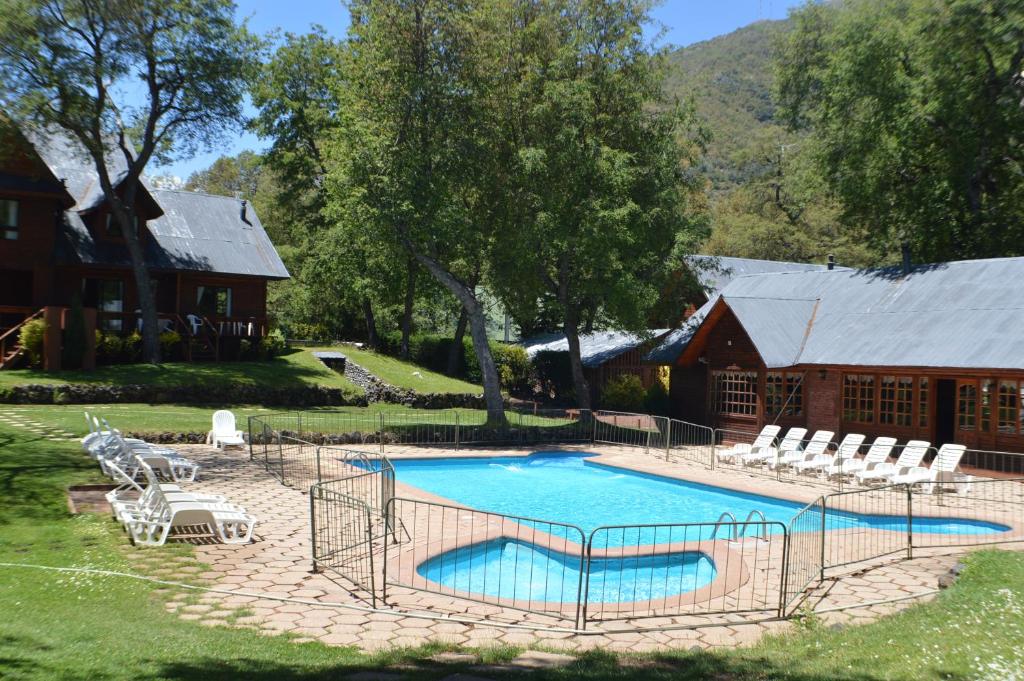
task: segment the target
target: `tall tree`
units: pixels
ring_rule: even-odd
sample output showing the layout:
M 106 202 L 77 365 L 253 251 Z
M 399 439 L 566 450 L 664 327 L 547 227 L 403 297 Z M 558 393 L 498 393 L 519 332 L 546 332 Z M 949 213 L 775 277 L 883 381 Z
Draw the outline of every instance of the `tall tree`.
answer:
M 494 223 L 479 192 L 486 177 L 485 112 L 482 74 L 497 65 L 477 63 L 479 46 L 489 37 L 470 31 L 474 8 L 462 0 L 352 0 L 346 75 L 345 125 L 337 149 L 333 193 L 349 214 L 360 214 L 368 228 L 384 240 L 397 243 L 458 300 L 466 312 L 475 354 L 480 364 L 489 423 L 505 422 L 499 378 L 488 342 L 484 307 L 470 279 L 475 265 L 485 259 L 494 237 Z
M 845 221 L 865 226 L 880 250 L 893 250 L 907 242 L 919 256 L 934 260 L 1023 254 L 1024 250 L 1024 84 L 1024 4 L 986 0 L 851 0 L 839 3 L 810 4 L 792 14 L 794 29 L 782 44 L 777 61 L 777 90 L 783 116 L 794 129 L 809 129 L 818 168 L 841 205 Z
M 702 147 L 703 134 L 688 111 L 663 96 L 664 64 L 661 54 L 653 53 L 643 36 L 652 3 L 646 0 L 550 0 L 511 4 L 518 12 L 501 42 L 504 83 L 497 90 L 504 100 L 502 128 L 508 131 L 504 158 L 511 174 L 504 215 L 506 221 L 495 250 L 503 299 L 514 309 L 537 305 L 557 308 L 568 344 L 576 401 L 582 409 L 591 407 L 590 392 L 582 366 L 579 335 L 599 317 L 620 328 L 643 329 L 649 309 L 656 300 L 673 252 L 688 251 L 704 236 L 698 208 L 705 183 L 692 169 Z
M 141 243 L 135 229 L 135 204 L 143 171 L 152 160 L 188 155 L 200 147 L 211 147 L 239 118 L 247 73 L 259 50 L 259 41 L 234 22 L 234 4 L 228 0 L 170 0 L 163 2 L 142 2 L 138 0 L 7 0 L 0 16 L 0 74 L 4 83 L 0 103 L 18 119 L 64 130 L 80 143 L 94 163 L 104 196 L 127 244 L 143 319 L 143 354 L 146 361 L 159 362 L 157 309 Z M 110 173 L 115 156 L 126 169 L 118 178 Z

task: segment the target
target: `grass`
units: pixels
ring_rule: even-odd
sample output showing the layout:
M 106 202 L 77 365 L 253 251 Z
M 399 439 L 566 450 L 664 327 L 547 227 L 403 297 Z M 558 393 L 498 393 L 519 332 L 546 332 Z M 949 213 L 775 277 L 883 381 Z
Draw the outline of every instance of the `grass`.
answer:
M 165 613 L 162 600 L 174 594 L 134 580 L 0 566 L 0 678 L 15 680 L 155 679 L 217 681 L 229 679 L 304 681 L 344 678 L 360 671 L 383 670 L 408 679 L 438 680 L 466 668 L 434 664 L 428 658 L 443 645 L 368 655 L 356 651 L 259 635 L 248 630 L 203 627 Z M 658 654 L 622 656 L 605 651 L 587 652 L 566 669 L 531 673 L 531 681 L 608 681 L 620 679 L 756 681 L 774 679 L 789 681 L 904 679 L 1014 679 L 1024 667 L 1024 553 L 980 550 L 970 556 L 960 580 L 936 599 L 870 625 L 833 630 L 811 621 L 794 634 L 769 638 L 754 648 L 705 652 L 676 651 Z M 96 516 L 69 517 L 62 492 L 68 483 L 93 479 L 96 466 L 71 443 L 55 443 L 0 424 L 0 562 L 93 568 L 137 572 L 191 560 L 188 546 L 145 550 L 130 548 L 112 522 Z M 506 659 L 516 651 L 507 647 L 484 653 L 491 659 Z M 490 671 L 484 677 L 506 678 Z
M 323 350 L 335 350 L 341 352 L 365 369 L 385 382 L 397 387 L 414 389 L 422 393 L 437 393 L 482 394 L 483 387 L 426 369 L 418 365 L 389 356 L 345 345 L 341 347 L 317 348 Z
M 237 385 L 266 385 L 276 387 L 322 386 L 342 389 L 354 395 L 361 394 L 361 390 L 342 375 L 326 367 L 306 350 L 290 349 L 286 354 L 267 361 L 235 362 L 211 362 L 193 363 L 175 362 L 158 365 L 143 364 L 104 366 L 91 371 L 77 370 L 48 373 L 30 369 L 0 370 L 0 388 L 29 383 L 58 384 L 69 383 L 161 385 L 167 387 L 194 386 L 198 389 L 208 386 Z

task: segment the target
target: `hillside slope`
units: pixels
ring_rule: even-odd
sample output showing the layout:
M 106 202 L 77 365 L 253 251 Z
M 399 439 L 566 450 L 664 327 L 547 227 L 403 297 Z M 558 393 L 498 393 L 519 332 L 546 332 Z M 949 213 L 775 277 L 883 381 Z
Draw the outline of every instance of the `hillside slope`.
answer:
M 748 178 L 757 167 L 756 148 L 767 140 L 780 139 L 785 133 L 774 121 L 775 108 L 771 98 L 772 76 L 771 58 L 773 43 L 790 26 L 786 20 L 757 22 L 725 35 L 675 50 L 669 55 L 670 69 L 667 91 L 683 100 L 693 100 L 698 113 L 712 134 L 705 165 L 716 192 L 730 189 Z

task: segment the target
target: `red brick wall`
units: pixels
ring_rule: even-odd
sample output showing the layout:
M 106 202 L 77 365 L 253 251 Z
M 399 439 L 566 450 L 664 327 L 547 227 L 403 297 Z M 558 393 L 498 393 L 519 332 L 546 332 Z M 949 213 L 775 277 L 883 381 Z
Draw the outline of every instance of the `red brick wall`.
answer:
M 842 427 L 841 418 L 841 372 L 834 370 L 827 371 L 824 379 L 820 377 L 820 371 L 812 367 L 806 370 L 804 382 L 806 425 L 809 431 L 822 430 L 828 430 L 836 433 L 837 437 L 841 436 Z

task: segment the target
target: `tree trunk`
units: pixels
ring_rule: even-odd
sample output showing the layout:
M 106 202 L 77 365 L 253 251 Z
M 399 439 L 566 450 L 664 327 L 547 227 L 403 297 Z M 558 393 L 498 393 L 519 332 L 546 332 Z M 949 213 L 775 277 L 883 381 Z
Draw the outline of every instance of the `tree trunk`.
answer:
M 123 205 L 120 200 L 113 200 L 109 202 L 114 218 L 119 225 L 129 253 L 136 286 L 138 304 L 142 319 L 142 357 L 144 362 L 157 364 L 161 362 L 157 310 L 149 273 L 145 263 L 143 251 L 134 226 L 134 209 L 130 209 Z M 127 200 L 134 200 L 135 190 L 126 191 Z M 108 197 L 114 195 L 113 190 L 109 190 Z
M 376 350 L 379 346 L 379 341 L 374 313 L 371 300 L 367 297 L 362 300 L 362 307 L 365 319 L 367 330 L 367 344 L 370 349 Z
M 584 373 L 581 358 L 578 324 L 578 310 L 571 306 L 567 306 L 564 318 L 564 332 L 568 342 L 571 370 L 577 405 L 582 410 L 591 410 L 590 388 Z
M 505 425 L 506 421 L 498 374 L 488 342 L 484 310 L 473 289 L 458 279 L 432 258 L 416 253 L 415 258 L 443 285 L 460 301 L 467 316 L 474 349 L 481 370 L 489 425 L 494 426 Z
M 409 257 L 407 264 L 407 278 L 406 289 L 402 322 L 402 333 L 400 351 L 401 358 L 408 359 L 410 350 L 409 343 L 412 330 L 412 322 L 415 294 L 416 271 L 417 267 L 415 258 Z
M 447 375 L 452 376 L 456 376 L 459 370 L 461 357 L 463 353 L 464 337 L 468 321 L 467 313 L 464 307 L 460 309 L 459 317 L 455 331 L 447 362 Z

